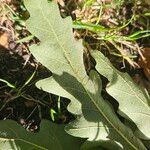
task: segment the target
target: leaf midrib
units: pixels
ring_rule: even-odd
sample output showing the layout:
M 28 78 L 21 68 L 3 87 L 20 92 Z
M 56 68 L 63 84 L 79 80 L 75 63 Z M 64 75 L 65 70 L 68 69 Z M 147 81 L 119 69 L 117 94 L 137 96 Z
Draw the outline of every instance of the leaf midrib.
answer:
M 76 71 L 73 66 L 71 61 L 68 57 L 66 52 L 64 51 L 68 51 L 59 43 L 59 40 L 56 33 L 51 24 L 48 20 L 44 15 L 42 10 L 41 7 L 38 7 L 41 11 L 43 18 L 45 18 L 46 22 L 48 23 L 51 28 L 55 38 L 59 46 L 61 47 L 64 54 L 63 54 L 65 58 L 68 62 L 69 63 L 71 68 L 77 77 L 80 82 L 84 88 L 86 92 L 96 107 L 99 111 L 104 117 L 111 126 L 116 130 L 119 135 L 120 133 L 120 135 L 125 141 L 131 145 L 131 147 L 132 147 L 136 150 L 137 150 L 139 149 L 135 147 L 134 144 L 133 144 L 129 141 L 128 140 L 122 133 L 118 130 L 117 129 L 111 122 L 99 107 L 93 98 L 93 96 L 92 98 L 89 92 L 88 92 L 86 88 L 82 82 L 81 78 L 80 78 L 76 72 Z
M 48 19 L 47 19 L 43 13 L 43 11 L 40 6 L 42 2 L 41 2 L 38 8 L 40 9 L 42 14 L 43 18 L 45 18 L 46 21 L 51 28 L 52 32 L 53 33 L 55 38 L 57 42 L 60 47 L 60 49 L 61 47 L 64 53 L 63 56 L 64 56 L 68 63 L 71 67 L 71 68 L 76 75 L 78 76 L 77 72 L 76 74 L 76 69 L 75 71 L 71 61 L 68 57 L 66 51 L 67 51 L 62 45 L 59 41 L 60 41 L 56 33 Z M 79 77 L 79 79 L 80 79 L 80 78 Z

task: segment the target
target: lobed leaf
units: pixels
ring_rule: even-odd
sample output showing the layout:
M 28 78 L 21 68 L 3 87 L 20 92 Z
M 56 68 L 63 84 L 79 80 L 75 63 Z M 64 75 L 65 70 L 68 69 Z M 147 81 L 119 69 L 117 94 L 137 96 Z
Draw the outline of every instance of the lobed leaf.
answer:
M 0 149 L 3 150 L 28 150 L 32 149 L 41 150 L 66 150 L 68 149 L 79 150 L 81 145 L 82 141 L 69 135 L 65 133 L 63 125 L 58 125 L 45 120 L 43 120 L 40 126 L 41 127 L 39 132 L 37 133 L 32 133 L 25 130 L 22 126 L 18 124 L 14 121 L 8 120 L 4 120 L 6 121 L 0 121 Z M 74 145 L 74 147 L 71 146 Z
M 82 120 L 78 118 L 77 124 L 71 123 L 66 129 L 68 133 L 74 136 L 85 138 L 89 138 L 87 139 L 94 142 L 104 140 L 108 140 L 116 144 L 119 142 L 122 147 L 127 150 L 144 150 L 146 149 L 140 140 L 135 137 L 130 129 L 125 126 L 118 118 L 113 110 L 110 106 L 101 96 L 101 81 L 98 75 L 95 71 L 91 71 L 90 78 L 86 73 L 85 68 L 83 62 L 83 47 L 80 41 L 76 41 L 73 36 L 72 29 L 72 22 L 70 18 L 62 19 L 59 13 L 58 7 L 54 2 L 49 3 L 45 0 L 25 0 L 25 5 L 30 14 L 30 17 L 26 23 L 28 30 L 41 41 L 39 45 L 35 45 L 29 48 L 31 52 L 37 60 L 49 69 L 53 74 L 52 78 L 47 79 L 47 82 L 43 81 L 37 83 L 38 87 L 46 91 L 71 99 L 71 103 L 74 104 L 77 100 L 79 105 L 80 103 L 83 108 L 77 107 L 78 110 L 71 109 L 72 113 L 79 114 L 76 112 L 82 112 L 85 122 L 88 122 L 83 129 L 81 125 Z M 59 91 L 55 88 L 59 88 Z M 50 86 L 44 85 L 49 84 Z
M 106 89 L 109 94 L 119 102 L 119 113 L 128 119 L 132 120 L 137 126 L 138 128 L 146 137 L 145 137 L 139 133 L 137 134 L 142 138 L 150 139 L 150 127 L 149 129 L 150 121 L 150 100 L 145 92 L 137 85 L 133 82 L 130 76 L 126 73 L 119 72 L 117 69 L 115 69 L 106 57 L 101 53 L 97 51 L 93 51 L 92 55 L 96 61 L 96 68 L 99 73 L 104 76 L 109 80 L 109 83 Z

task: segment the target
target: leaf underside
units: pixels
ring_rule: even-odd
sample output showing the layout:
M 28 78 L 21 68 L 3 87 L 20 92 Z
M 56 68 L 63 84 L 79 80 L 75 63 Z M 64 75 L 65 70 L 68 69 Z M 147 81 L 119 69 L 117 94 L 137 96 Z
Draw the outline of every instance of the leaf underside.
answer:
M 73 36 L 72 29 L 72 22 L 70 17 L 63 19 L 61 18 L 57 4 L 53 2 L 48 3 L 47 0 L 25 0 L 25 5 L 30 14 L 30 17 L 26 23 L 26 25 L 29 31 L 40 40 L 40 45 L 35 45 L 30 47 L 30 50 L 34 57 L 43 65 L 53 73 L 52 77 L 42 80 L 37 83 L 37 87 L 51 93 L 65 97 L 71 100 L 69 107 L 70 112 L 72 113 L 80 115 L 75 121 L 71 123 L 66 127 L 66 131 L 70 134 L 78 137 L 87 138 L 89 142 L 95 143 L 98 141 L 108 141 L 114 145 L 118 147 L 118 149 L 122 149 L 122 147 L 127 150 L 144 150 L 146 149 L 140 140 L 135 137 L 130 129 L 125 126 L 118 118 L 108 103 L 102 98 L 101 93 L 101 81 L 98 74 L 94 71 L 91 71 L 89 77 L 86 73 L 83 61 L 83 47 L 80 41 L 76 41 Z M 77 103 L 77 108 L 72 106 Z
M 114 98 L 119 102 L 120 115 L 122 115 L 128 119 L 132 120 L 137 126 L 138 128 L 138 130 L 144 134 L 141 137 L 139 132 L 139 137 L 146 139 L 150 139 L 150 127 L 149 129 L 150 121 L 150 100 L 144 91 L 139 86 L 134 83 L 129 75 L 125 73 L 120 72 L 112 66 L 112 65 L 109 61 L 104 55 L 97 51 L 94 51 L 92 54 L 97 63 L 96 66 L 97 71 L 108 79 L 110 82 L 106 88 L 107 92 Z

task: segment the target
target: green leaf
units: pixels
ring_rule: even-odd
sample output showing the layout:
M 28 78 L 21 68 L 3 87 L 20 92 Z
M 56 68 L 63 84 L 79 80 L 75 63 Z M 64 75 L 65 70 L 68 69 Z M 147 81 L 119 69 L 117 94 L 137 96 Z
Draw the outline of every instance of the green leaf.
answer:
M 45 120 L 43 120 L 40 126 L 40 131 L 37 133 L 32 133 L 27 131 L 20 125 L 13 121 L 9 120 L 4 120 L 6 121 L 0 121 L 0 149 L 3 150 L 27 150 L 31 149 L 38 150 L 67 150 L 71 149 L 75 150 L 79 150 L 81 145 L 82 141 L 69 135 L 65 133 L 63 125 L 58 125 Z M 71 146 L 74 145 L 73 147 Z
M 101 143 L 98 143 L 102 146 L 103 142 L 108 142 L 107 145 L 109 145 L 109 143 L 113 144 L 109 147 L 115 146 L 115 148 L 116 150 L 121 148 L 116 148 L 119 146 L 115 143 L 111 143 L 113 142 L 108 138 L 106 137 L 110 136 L 111 137 L 112 135 L 110 134 L 114 134 L 113 135 L 114 140 L 115 138 L 117 139 L 118 137 L 118 133 L 116 138 L 115 136 L 115 131 L 113 131 L 112 127 L 108 127 L 100 120 L 102 119 L 99 113 L 92 109 L 92 104 L 87 102 L 86 101 L 87 100 L 89 100 L 89 98 L 85 98 L 85 101 L 81 98 L 83 101 L 82 103 L 87 103 L 82 105 L 84 105 L 82 109 L 82 110 L 85 116 L 80 117 L 74 122 L 70 123 L 66 128 L 66 131 L 72 135 L 75 136 L 84 138 L 88 138 L 88 141 L 92 141 L 93 142 L 92 144 L 93 146 L 97 145 L 98 141 Z M 51 77 L 40 81 L 35 84 L 40 88 L 41 88 L 46 91 L 50 92 L 54 94 L 60 93 L 61 96 L 71 99 L 72 97 L 73 96 L 69 97 L 69 94 L 63 95 L 64 91 L 64 89 L 57 83 L 59 82 L 54 82 L 54 78 Z M 112 122 L 112 123 L 116 123 L 117 125 L 113 124 L 116 126 L 121 129 L 120 132 L 124 132 L 125 135 L 124 136 L 128 136 L 129 133 L 133 136 L 131 131 L 124 126 L 118 119 L 114 113 L 107 104 L 106 102 L 102 101 L 100 101 L 103 111 L 106 110 L 106 115 L 109 115 L 108 118 L 111 118 Z M 62 87 L 68 87 L 69 83 L 70 84 L 67 80 L 64 86 L 63 84 Z M 114 132 L 110 132 L 109 134 L 109 130 L 111 130 Z M 80 108 L 80 107 L 77 107 L 77 111 Z M 61 79 L 62 81 L 61 77 L 59 83 L 61 83 Z M 76 105 L 74 105 L 74 110 L 76 107 Z M 84 97 L 84 95 L 81 95 L 81 97 Z M 72 102 L 74 103 L 74 101 L 72 98 Z M 88 144 L 89 147 L 91 147 L 91 145 Z M 73 112 L 73 109 L 71 109 L 72 111 L 70 112 Z M 126 131 L 121 131 L 122 129 Z M 72 81 L 75 79 L 71 79 Z M 103 146 L 104 147 L 106 148 L 106 146 Z M 85 117 L 87 118 L 85 119 L 84 117 Z M 121 140 L 121 139 L 122 138 L 118 139 Z M 78 114 L 80 113 L 75 113 Z M 94 122 L 93 120 L 94 118 Z M 126 134 L 127 131 L 127 135 Z
M 150 121 L 150 108 L 149 103 L 150 105 L 150 100 L 147 96 L 147 94 L 137 85 L 133 82 L 130 76 L 126 73 L 119 72 L 115 67 L 113 67 L 109 61 L 102 53 L 95 51 L 93 51 L 92 55 L 96 61 L 96 68 L 98 72 L 107 78 L 110 82 L 106 88 L 107 92 L 119 102 L 119 104 L 120 114 L 127 118 L 128 119 L 132 120 L 137 126 L 142 133 L 148 138 L 150 138 L 150 127 L 149 129 Z M 143 137 L 142 135 L 141 137 L 139 133 L 139 135 L 142 139 Z
M 111 107 L 101 96 L 101 81 L 97 73 L 92 70 L 90 79 L 86 73 L 83 61 L 83 47 L 80 41 L 76 41 L 73 36 L 72 29 L 72 23 L 71 18 L 62 19 L 59 13 L 58 6 L 52 2 L 47 4 L 47 0 L 25 0 L 25 5 L 30 14 L 30 18 L 26 23 L 28 30 L 42 42 L 38 45 L 35 45 L 29 48 L 31 52 L 37 60 L 49 69 L 53 73 L 53 77 L 48 79 L 52 79 L 54 84 L 55 85 L 59 86 L 59 92 L 53 84 L 50 85 L 51 80 L 47 81 L 50 86 L 48 87 L 45 85 L 38 83 L 38 87 L 48 92 L 52 91 L 56 94 L 67 98 L 71 100 L 71 104 L 78 100 L 82 107 L 82 112 L 86 122 L 92 122 L 93 126 L 91 127 L 87 125 L 85 131 L 79 125 L 76 130 L 72 131 L 75 125 L 74 123 L 68 127 L 67 132 L 75 136 L 88 138 L 94 142 L 100 140 L 105 140 L 107 139 L 115 143 L 118 142 L 123 145 L 124 149 L 137 150 L 141 149 L 142 150 L 146 149 L 140 140 L 133 135 L 132 131 L 122 124 Z M 106 129 L 103 136 L 101 134 L 101 126 L 98 125 L 103 123 L 102 130 Z M 74 110 L 75 113 L 79 111 Z M 80 124 L 80 119 L 78 121 Z M 94 130 L 90 130 L 93 128 Z
M 66 131 L 72 135 L 75 136 L 84 138 L 88 138 L 88 140 L 82 145 L 81 149 L 86 149 L 86 150 L 90 149 L 93 150 L 94 148 L 97 149 L 100 147 L 102 147 L 109 150 L 115 149 L 116 150 L 122 150 L 122 146 L 112 140 L 108 138 L 107 139 L 109 129 L 106 125 L 105 126 L 103 122 L 96 123 L 98 122 L 87 121 L 84 117 L 85 116 L 79 116 L 75 121 L 70 123 L 70 124 L 66 126 Z
M 66 98 L 68 98 L 72 100 L 72 101 L 68 106 L 67 108 L 69 112 L 73 113 L 74 114 L 78 115 L 82 114 L 81 107 L 81 103 L 74 98 L 71 94 L 61 87 L 58 82 L 57 83 L 53 77 L 49 77 L 49 78 L 44 79 L 37 82 L 36 85 L 39 89 L 46 91 L 46 92 L 51 93 L 55 95 L 58 95 L 59 92 L 59 96 Z

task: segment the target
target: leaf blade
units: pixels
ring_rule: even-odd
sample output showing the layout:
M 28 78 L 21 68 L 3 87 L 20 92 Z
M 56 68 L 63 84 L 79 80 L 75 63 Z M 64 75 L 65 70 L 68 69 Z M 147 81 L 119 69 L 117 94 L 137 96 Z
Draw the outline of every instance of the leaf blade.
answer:
M 119 120 L 113 110 L 109 106 L 102 98 L 100 92 L 101 94 L 101 84 L 97 84 L 95 83 L 95 79 L 99 83 L 100 80 L 95 72 L 92 79 L 88 77 L 85 70 L 83 62 L 83 48 L 81 42 L 77 42 L 73 37 L 72 29 L 71 27 L 72 23 L 70 19 L 63 19 L 60 17 L 57 5 L 53 3 L 48 4 L 46 0 L 34 0 L 29 1 L 25 0 L 25 5 L 29 11 L 31 18 L 27 21 L 27 26 L 30 32 L 34 35 L 41 40 L 40 45 L 32 47 L 30 49 L 35 58 L 50 70 L 53 74 L 53 78 L 57 84 L 58 83 L 60 87 L 68 93 L 82 104 L 82 111 L 86 120 L 98 123 L 101 121 L 109 127 L 109 135 L 113 134 L 113 136 L 117 141 L 121 142 L 126 149 L 130 149 L 137 150 L 140 148 L 144 150 L 146 149 L 142 143 L 133 135 L 132 131 L 125 127 Z M 37 11 L 43 18 L 37 18 L 35 15 Z M 30 7 L 30 6 L 33 1 L 34 6 L 38 6 L 36 8 Z M 54 91 L 55 86 L 49 87 Z M 60 91 L 55 91 L 58 96 Z M 70 98 L 69 94 L 65 95 L 68 98 Z M 90 114 L 96 115 L 98 117 L 94 117 Z M 64 61 L 63 65 L 59 63 Z M 41 20 L 40 24 L 37 23 Z M 35 29 L 34 25 L 36 27 L 36 31 Z M 44 15 L 41 14 L 44 12 Z M 47 14 L 54 14 L 50 15 Z
M 10 120 L 6 120 L 4 121 L 0 121 L 0 145 L 1 149 L 18 150 L 34 149 L 43 150 L 50 150 L 51 148 L 54 150 L 65 150 L 70 148 L 71 149 L 72 148 L 72 144 L 74 144 L 74 150 L 75 150 L 79 149 L 80 146 L 83 141 L 80 140 L 76 138 L 74 138 L 68 135 L 64 132 L 64 126 L 62 125 L 58 125 L 45 120 L 42 121 L 40 126 L 41 128 L 39 132 L 37 133 L 32 133 L 25 130 L 22 126 L 17 124 L 16 122 Z M 68 143 L 66 143 L 66 140 L 68 140 Z
M 132 80 L 127 74 L 119 72 L 119 71 L 112 66 L 108 59 L 103 56 L 100 52 L 93 52 L 92 55 L 95 59 L 97 63 L 96 68 L 98 72 L 107 78 L 110 82 L 106 88 L 107 92 L 119 102 L 119 109 L 122 111 L 119 113 L 128 119 L 130 118 L 133 122 L 135 122 L 137 126 L 143 134 L 149 138 L 150 138 L 150 130 L 148 125 L 150 124 L 150 110 L 149 103 L 150 101 L 142 89 L 139 88 Z

